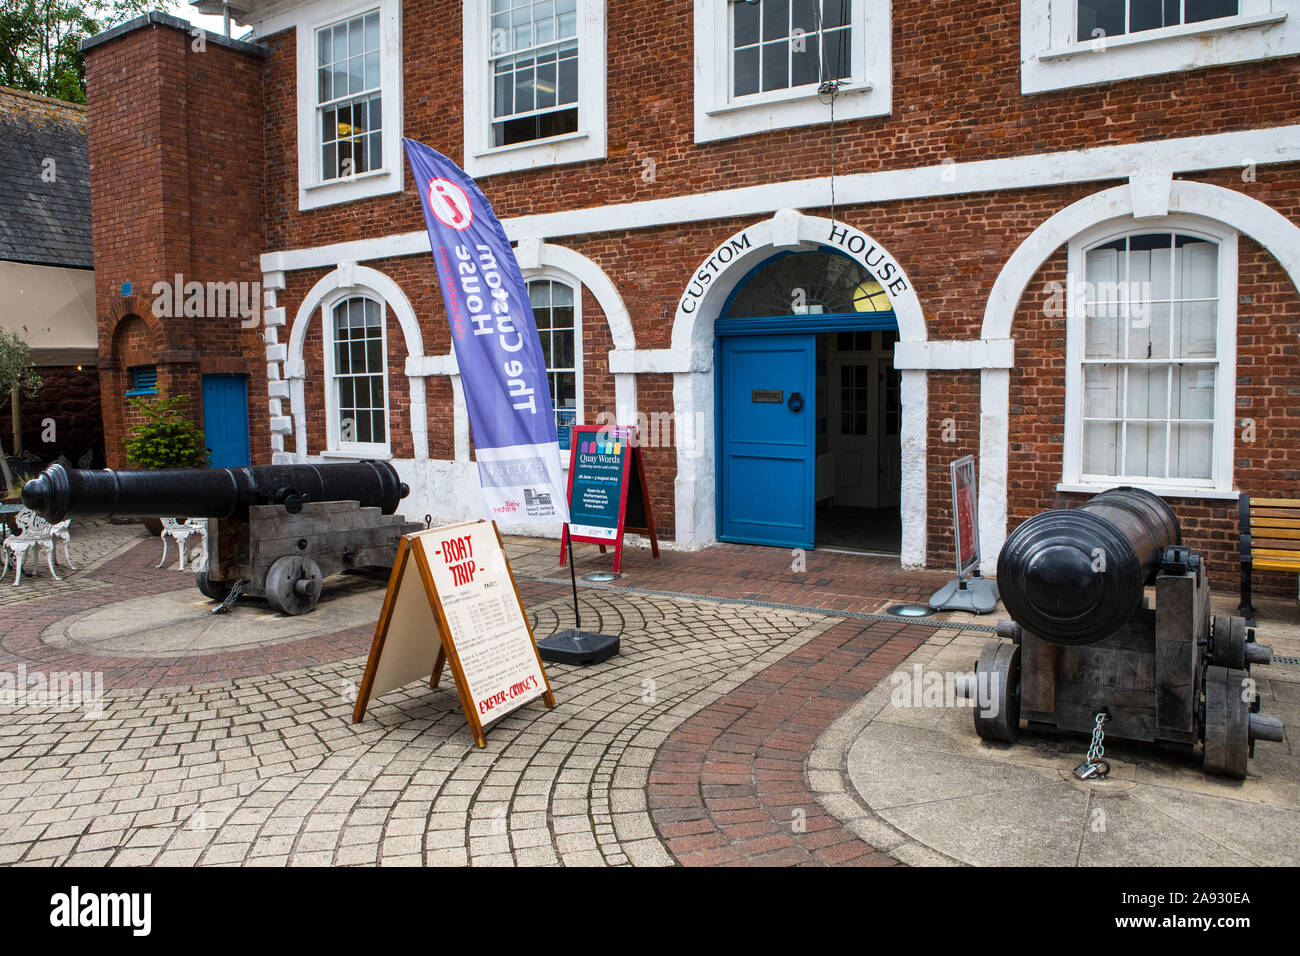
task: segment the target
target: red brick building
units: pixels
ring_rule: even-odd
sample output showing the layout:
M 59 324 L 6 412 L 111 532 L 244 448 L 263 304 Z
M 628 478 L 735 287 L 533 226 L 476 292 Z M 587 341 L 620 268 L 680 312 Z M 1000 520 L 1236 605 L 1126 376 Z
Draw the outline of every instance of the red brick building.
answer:
M 842 541 L 898 553 L 904 565 L 948 566 L 952 559 L 949 462 L 975 455 L 985 569 L 989 572 L 1009 525 L 1115 484 L 1139 484 L 1168 496 L 1222 587 L 1233 583 L 1237 493 L 1294 495 L 1300 472 L 1300 314 L 1300 0 L 822 0 L 655 0 L 633 5 L 590 0 L 245 0 L 232 6 L 250 42 L 190 34 L 186 23 L 150 14 L 86 44 L 97 276 L 107 430 L 120 436 L 128 369 L 154 363 L 160 391 L 197 390 L 204 375 L 246 376 L 250 451 L 254 462 L 390 457 L 414 490 L 408 512 L 448 520 L 478 515 L 480 504 L 465 409 L 419 204 L 400 146 L 407 136 L 448 154 L 477 179 L 516 244 L 550 360 L 560 422 L 640 422 L 660 535 L 690 549 L 722 539 L 801 546 Z M 267 306 L 256 329 L 243 317 L 157 318 L 142 291 L 190 283 L 259 283 Z

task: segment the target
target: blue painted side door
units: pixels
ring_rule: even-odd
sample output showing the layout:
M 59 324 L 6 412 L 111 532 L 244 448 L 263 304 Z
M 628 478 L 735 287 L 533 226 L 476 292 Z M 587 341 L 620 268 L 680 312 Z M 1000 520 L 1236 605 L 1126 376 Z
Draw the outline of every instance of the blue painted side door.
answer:
M 247 399 L 247 375 L 206 375 L 202 378 L 204 433 L 210 467 L 237 467 L 250 465 L 248 433 L 249 429 Z
M 786 547 L 812 548 L 814 541 L 815 411 L 815 335 L 727 336 L 719 339 L 719 536 L 725 541 Z

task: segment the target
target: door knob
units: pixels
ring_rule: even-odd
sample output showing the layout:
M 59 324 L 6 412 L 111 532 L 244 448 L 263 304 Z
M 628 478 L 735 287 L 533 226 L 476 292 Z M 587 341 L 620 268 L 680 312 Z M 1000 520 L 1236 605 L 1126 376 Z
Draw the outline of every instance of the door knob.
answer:
M 790 410 L 797 413 L 801 411 L 804 406 L 804 401 L 800 392 L 793 392 L 790 397 L 787 403 Z

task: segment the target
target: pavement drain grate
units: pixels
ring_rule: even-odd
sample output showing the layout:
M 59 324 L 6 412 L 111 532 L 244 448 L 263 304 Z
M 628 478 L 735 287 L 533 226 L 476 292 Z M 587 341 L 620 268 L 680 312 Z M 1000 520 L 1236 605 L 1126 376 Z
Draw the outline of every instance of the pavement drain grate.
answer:
M 596 589 L 635 593 L 643 595 L 688 600 L 699 600 L 719 603 L 763 607 L 840 618 L 897 623 L 905 619 L 886 613 L 876 613 L 822 608 L 719 596 L 705 595 L 623 586 L 588 583 L 586 587 Z M 938 629 L 949 628 L 996 632 L 996 626 L 949 621 L 940 621 L 921 618 L 906 618 L 906 623 Z M 518 578 L 543 583 L 570 586 L 570 581 L 563 579 L 520 574 Z

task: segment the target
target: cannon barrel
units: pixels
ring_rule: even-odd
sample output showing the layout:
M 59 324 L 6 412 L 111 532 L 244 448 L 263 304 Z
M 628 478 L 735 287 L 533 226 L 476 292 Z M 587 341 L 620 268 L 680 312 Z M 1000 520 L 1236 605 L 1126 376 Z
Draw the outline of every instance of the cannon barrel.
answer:
M 389 462 L 365 460 L 353 463 L 303 464 L 226 468 L 119 471 L 68 469 L 56 463 L 25 484 L 22 493 L 23 504 L 50 522 L 58 522 L 69 516 L 175 517 L 243 518 L 251 505 L 282 505 L 291 513 L 297 513 L 304 502 L 359 501 L 362 507 L 379 507 L 384 514 L 393 514 L 409 490 Z
M 1021 627 L 1052 643 L 1067 645 L 1089 644 L 1105 639 L 1130 621 L 1141 606 L 1145 586 L 1156 577 L 1164 550 L 1181 543 L 1180 527 L 1173 510 L 1157 496 L 1141 489 L 1125 487 L 1102 492 L 1078 508 L 1046 511 L 1024 521 L 1007 539 L 997 559 L 998 590 L 1008 611 Z

